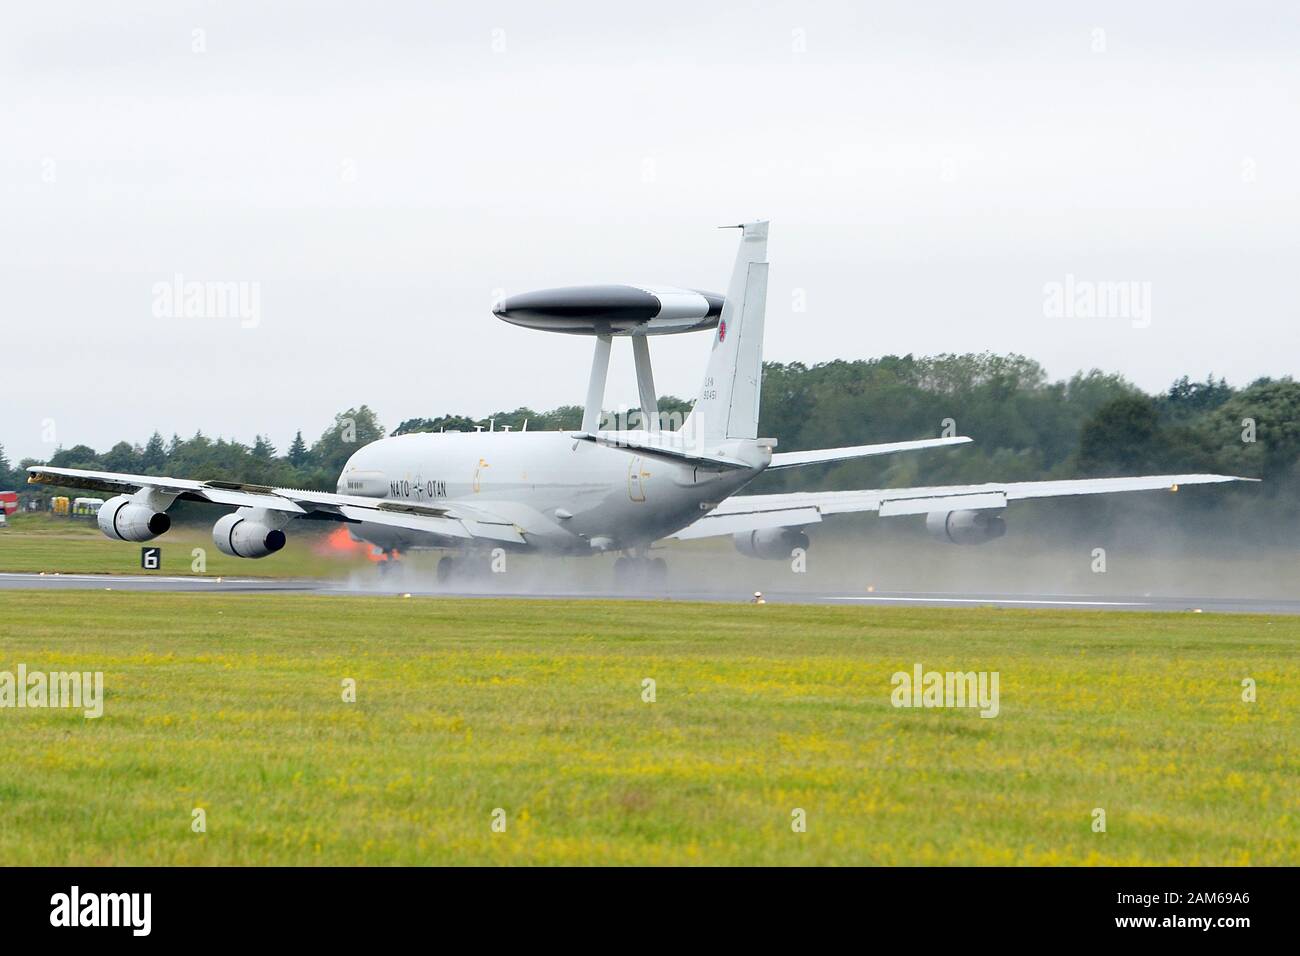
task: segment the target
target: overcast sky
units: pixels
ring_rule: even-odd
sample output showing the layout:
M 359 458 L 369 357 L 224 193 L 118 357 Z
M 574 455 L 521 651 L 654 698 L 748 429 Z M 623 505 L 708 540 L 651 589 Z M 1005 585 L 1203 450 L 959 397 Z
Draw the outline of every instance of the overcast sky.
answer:
M 588 340 L 518 329 L 490 315 L 496 294 L 592 281 L 659 283 L 724 291 L 738 235 L 713 227 L 750 218 L 772 219 L 766 358 L 809 363 L 911 352 L 1019 351 L 1042 362 L 1054 378 L 1097 366 L 1156 391 L 1180 374 L 1223 374 L 1234 383 L 1294 373 L 1299 349 L 1300 7 L 1293 3 L 1090 3 L 1072 13 L 1044 3 L 321 3 L 160 3 L 5 3 L 0 41 L 0 439 L 12 459 L 150 435 L 270 436 L 283 452 L 296 428 L 314 440 L 340 409 L 368 402 L 389 428 L 408 417 L 581 403 L 591 354 Z M 258 318 L 159 316 L 155 285 L 184 280 L 243 283 L 258 294 Z M 1075 281 L 1149 283 L 1148 317 L 1048 315 L 1045 285 Z M 706 361 L 708 335 L 654 339 L 658 391 L 693 398 Z M 607 405 L 636 401 L 630 349 L 618 342 Z

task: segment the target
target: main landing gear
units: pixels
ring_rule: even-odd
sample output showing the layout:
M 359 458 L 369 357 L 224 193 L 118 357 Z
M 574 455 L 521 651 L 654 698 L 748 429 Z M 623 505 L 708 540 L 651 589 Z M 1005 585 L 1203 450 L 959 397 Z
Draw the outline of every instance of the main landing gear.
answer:
M 459 561 L 451 555 L 444 555 L 439 561 L 436 570 L 436 577 L 439 584 L 447 584 L 460 577 L 463 571 L 463 559 Z
M 446 585 L 480 583 L 494 579 L 491 556 L 470 553 L 469 554 L 445 555 L 439 559 L 436 570 L 436 577 L 439 584 Z
M 628 554 L 618 557 L 614 564 L 614 584 L 617 589 L 638 590 L 648 588 L 660 590 L 666 586 L 667 572 L 667 564 L 663 558 L 650 558 L 645 556 Z

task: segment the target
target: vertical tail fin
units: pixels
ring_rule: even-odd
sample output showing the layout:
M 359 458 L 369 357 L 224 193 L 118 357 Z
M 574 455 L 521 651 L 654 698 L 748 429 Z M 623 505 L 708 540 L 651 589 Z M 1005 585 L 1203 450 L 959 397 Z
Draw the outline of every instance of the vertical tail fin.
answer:
M 741 241 L 713 345 L 704 383 L 683 431 L 698 440 L 712 440 L 726 438 L 756 438 L 761 387 L 762 353 L 768 269 L 766 258 L 768 221 L 743 223 Z

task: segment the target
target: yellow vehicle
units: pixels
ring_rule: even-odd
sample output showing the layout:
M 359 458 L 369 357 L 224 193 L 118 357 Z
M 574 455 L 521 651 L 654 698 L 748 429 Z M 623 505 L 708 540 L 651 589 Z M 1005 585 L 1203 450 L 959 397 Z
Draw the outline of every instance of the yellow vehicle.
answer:
M 68 496 L 56 496 L 51 499 L 51 510 L 53 514 L 67 516 L 70 512 L 70 502 Z
M 103 499 L 91 497 L 78 497 L 72 500 L 71 512 L 73 516 L 82 516 L 95 517 L 104 503 Z

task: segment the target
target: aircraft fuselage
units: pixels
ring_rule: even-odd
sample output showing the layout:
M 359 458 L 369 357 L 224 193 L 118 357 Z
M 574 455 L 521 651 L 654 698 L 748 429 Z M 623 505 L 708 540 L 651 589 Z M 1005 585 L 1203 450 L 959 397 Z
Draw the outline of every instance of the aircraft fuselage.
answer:
M 483 432 L 475 433 L 420 433 L 381 439 L 359 449 L 347 463 L 338 481 L 337 492 L 432 508 L 445 503 L 473 508 L 477 503 L 515 524 L 531 549 L 576 554 L 644 547 L 693 523 L 763 471 L 771 453 L 748 442 L 732 443 L 731 452 L 755 463 L 747 469 L 700 466 L 582 441 L 565 432 Z M 370 524 L 352 527 L 353 536 L 386 549 L 453 546 L 457 543 L 419 532 Z

